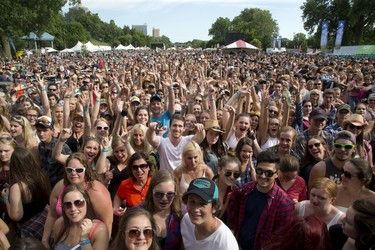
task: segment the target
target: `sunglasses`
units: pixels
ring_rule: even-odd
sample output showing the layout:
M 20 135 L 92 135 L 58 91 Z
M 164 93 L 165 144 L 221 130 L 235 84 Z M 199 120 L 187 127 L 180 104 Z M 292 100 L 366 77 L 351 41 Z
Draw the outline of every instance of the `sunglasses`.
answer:
M 270 113 L 278 114 L 278 111 L 274 110 L 269 110 L 269 114 Z
M 375 99 L 369 99 L 368 102 L 375 102 Z
M 276 171 L 274 172 L 270 170 L 264 170 L 260 168 L 256 168 L 255 170 L 257 175 L 261 175 L 265 174 L 266 177 L 271 177 L 276 173 L 278 172 Z
M 69 174 L 73 172 L 77 173 L 77 174 L 85 172 L 85 168 L 76 168 L 66 167 L 65 169 L 68 174 L 69 172 Z
M 48 89 L 48 91 L 57 91 L 57 89 Z
M 308 145 L 309 150 L 310 149 L 313 149 L 315 146 L 316 148 L 320 147 L 321 143 L 316 143 Z
M 338 149 L 345 148 L 343 149 L 349 150 L 354 148 L 356 146 L 352 144 L 342 144 L 334 143 L 334 147 Z
M 96 129 L 99 130 L 103 130 L 108 131 L 109 129 L 109 127 L 107 126 L 97 126 Z
M 176 193 L 174 192 L 164 192 L 154 191 L 153 194 L 154 197 L 158 199 L 162 199 L 165 195 L 166 196 L 168 200 L 172 200 L 176 195 Z
M 78 199 L 80 200 L 76 200 L 72 202 L 63 202 L 63 207 L 66 209 L 70 209 L 74 206 L 73 205 L 78 208 L 82 208 L 85 204 L 85 200 L 83 199 Z
M 4 140 L 11 141 L 13 140 L 13 137 L 4 135 L 5 136 L 0 136 L 0 140 Z
M 349 180 L 353 177 L 357 177 L 358 176 L 354 175 L 347 171 L 343 171 L 342 175 L 347 179 Z
M 348 128 L 355 130 L 353 129 L 359 129 L 360 130 L 364 127 L 362 126 L 356 126 L 352 124 L 350 124 L 349 123 Z
M 312 96 L 318 96 L 320 94 L 315 93 L 311 93 Z
M 201 102 L 203 101 L 199 99 L 195 99 L 195 102 Z
M 152 229 L 145 229 L 142 231 L 138 229 L 132 229 L 124 232 L 128 233 L 128 237 L 132 240 L 135 240 L 140 237 L 140 236 L 142 232 L 146 239 L 150 239 L 153 238 L 154 234 L 154 230 Z
M 133 171 L 137 171 L 140 167 L 141 170 L 143 170 L 149 167 L 149 166 L 146 162 L 145 164 L 137 165 L 132 165 L 131 168 Z
M 233 177 L 237 179 L 238 178 L 242 175 L 241 174 L 237 172 L 227 171 L 225 171 L 224 174 L 224 176 L 229 177 L 233 176 Z

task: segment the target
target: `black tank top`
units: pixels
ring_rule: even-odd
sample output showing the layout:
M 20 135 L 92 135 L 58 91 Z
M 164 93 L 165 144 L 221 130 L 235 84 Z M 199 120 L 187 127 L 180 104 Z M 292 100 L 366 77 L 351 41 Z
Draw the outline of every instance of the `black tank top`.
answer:
M 115 158 L 112 156 L 107 157 L 107 158 L 110 162 L 110 170 L 114 169 L 113 174 L 113 178 L 108 186 L 108 189 L 111 195 L 111 197 L 112 201 L 114 197 L 117 192 L 120 185 L 122 181 L 130 177 L 129 168 L 127 167 L 120 171 L 117 166 L 117 162 Z
M 324 161 L 326 165 L 326 171 L 325 176 L 333 181 L 337 184 L 341 184 L 342 180 L 341 178 L 342 170 L 337 168 L 332 161 L 330 157 L 329 159 L 324 160 Z

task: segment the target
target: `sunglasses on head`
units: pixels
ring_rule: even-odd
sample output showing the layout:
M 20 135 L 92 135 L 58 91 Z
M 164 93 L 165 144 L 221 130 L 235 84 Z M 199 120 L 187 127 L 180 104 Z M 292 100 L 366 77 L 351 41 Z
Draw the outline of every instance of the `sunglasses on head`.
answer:
M 310 149 L 313 149 L 315 146 L 316 148 L 320 147 L 321 143 L 316 143 L 308 145 L 309 150 Z
M 344 177 L 345 178 L 349 180 L 353 177 L 357 177 L 358 176 L 354 175 L 347 171 L 343 171 L 342 174 Z
M 265 174 L 266 177 L 271 177 L 276 173 L 278 172 L 276 171 L 274 172 L 270 170 L 264 170 L 260 168 L 256 168 L 255 170 L 257 175 L 261 175 Z
M 128 233 L 128 237 L 132 240 L 135 240 L 140 237 L 141 233 L 143 233 L 143 234 L 146 239 L 150 239 L 153 238 L 154 234 L 154 230 L 150 228 L 151 229 L 145 229 L 142 231 L 138 229 L 132 229 L 124 232 Z
M 131 168 L 133 171 L 137 171 L 140 167 L 141 170 L 143 170 L 149 167 L 150 166 L 146 163 L 144 164 L 136 165 L 132 165 Z
M 109 129 L 109 127 L 107 126 L 97 126 L 96 129 L 99 130 L 103 130 L 108 131 Z
M 0 139 L 3 140 L 12 141 L 13 139 L 13 137 L 6 135 L 2 135 L 4 136 L 0 136 Z
M 238 178 L 239 178 L 241 174 L 237 172 L 227 171 L 225 171 L 224 174 L 224 176 L 229 177 L 233 176 L 233 177 L 237 179 Z
M 349 150 L 354 148 L 356 146 L 352 144 L 342 144 L 334 143 L 334 147 L 338 149 L 345 148 L 343 149 Z
M 75 172 L 76 173 L 83 173 L 85 170 L 85 168 L 76 168 L 66 167 L 66 172 L 69 173 Z
M 73 207 L 73 205 L 78 208 L 82 208 L 85 204 L 85 200 L 83 199 L 80 199 L 76 200 L 72 202 L 63 202 L 63 206 L 65 209 L 69 209 Z
M 176 194 L 175 192 L 164 192 L 154 191 L 153 194 L 154 197 L 158 199 L 162 199 L 165 195 L 169 201 L 170 200 L 174 198 Z

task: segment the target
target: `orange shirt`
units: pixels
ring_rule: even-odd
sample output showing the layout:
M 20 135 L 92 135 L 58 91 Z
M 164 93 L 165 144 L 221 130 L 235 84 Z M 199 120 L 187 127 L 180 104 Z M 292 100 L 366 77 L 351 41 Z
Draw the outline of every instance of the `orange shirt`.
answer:
M 143 201 L 148 189 L 150 183 L 151 177 L 148 177 L 145 185 L 142 190 L 137 189 L 134 184 L 133 178 L 129 178 L 121 182 L 121 183 L 118 189 L 118 195 L 121 200 L 126 200 L 127 206 L 128 207 L 132 207 L 138 204 Z

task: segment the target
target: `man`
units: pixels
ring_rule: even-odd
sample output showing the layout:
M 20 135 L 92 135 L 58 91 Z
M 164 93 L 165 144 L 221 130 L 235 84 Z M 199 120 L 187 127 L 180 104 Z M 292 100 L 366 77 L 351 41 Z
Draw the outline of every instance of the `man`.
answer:
M 331 158 L 321 161 L 315 165 L 313 167 L 310 174 L 309 181 L 309 187 L 311 187 L 311 183 L 317 178 L 326 177 L 333 181 L 337 184 L 341 184 L 342 178 L 341 180 L 342 169 L 346 162 L 354 156 L 355 152 L 356 138 L 354 134 L 346 130 L 337 133 L 334 140 L 334 150 Z
M 324 131 L 330 132 L 329 133 L 333 136 L 334 136 L 339 132 L 343 130 L 343 123 L 351 113 L 350 110 L 350 105 L 346 104 L 342 104 L 337 107 L 337 111 L 335 115 L 335 123 L 332 124 L 325 127 Z
M 335 94 L 333 89 L 326 89 L 323 93 L 323 102 L 321 106 L 320 104 L 320 108 L 322 108 L 327 114 L 327 125 L 332 125 L 334 122 L 334 118 L 336 113 L 336 109 L 334 103 L 334 94 Z
M 284 226 L 293 218 L 294 208 L 294 204 L 290 197 L 275 183 L 279 173 L 279 157 L 271 151 L 264 151 L 259 154 L 257 158 L 257 163 L 256 172 L 257 180 L 244 185 L 242 189 L 234 191 L 231 196 L 228 205 L 228 220 L 229 226 L 237 237 L 240 247 L 244 250 L 259 250 L 263 248 L 265 244 L 269 241 L 272 234 Z
M 151 120 L 153 122 L 158 122 L 160 123 L 160 127 L 166 126 L 167 127 L 167 131 L 164 136 L 168 135 L 170 120 L 173 113 L 174 115 L 174 106 L 175 98 L 173 88 L 169 88 L 168 101 L 168 110 L 164 112 L 163 111 L 163 107 L 162 98 L 157 94 L 152 95 L 150 101 L 150 109 L 152 113 Z
M 272 94 L 270 96 L 270 101 L 274 101 L 281 100 L 281 99 L 283 95 L 282 90 L 283 92 L 283 85 L 282 81 L 279 80 L 275 82 L 273 86 L 273 90 L 274 90 Z
M 138 107 L 138 105 L 139 107 L 141 103 L 139 97 L 135 96 L 132 96 L 129 101 L 130 101 L 130 108 L 133 114 L 134 114 L 134 113 Z
M 155 132 L 166 130 L 166 126 L 160 127 L 158 122 L 151 122 L 148 129 L 146 133 L 146 137 L 150 144 L 155 148 L 157 148 L 160 158 L 160 169 L 166 169 L 173 170 L 181 164 L 181 160 L 182 152 L 183 148 L 187 142 L 193 140 L 199 144 L 202 142 L 205 137 L 205 132 L 203 124 L 195 124 L 197 132 L 195 135 L 183 136 L 182 135 L 185 129 L 185 120 L 183 116 L 179 114 L 176 114 L 171 117 L 170 128 L 171 130 L 166 139 L 160 136 L 157 136 Z
M 51 118 L 47 116 L 42 116 L 38 118 L 36 125 L 37 134 L 40 140 L 38 147 L 41 163 L 42 167 L 49 178 L 51 183 L 52 188 L 59 180 L 63 179 L 64 173 L 64 166 L 58 163 L 52 159 L 52 152 L 57 142 L 57 139 L 53 137 L 53 123 Z M 64 144 L 63 149 L 61 153 L 65 155 L 73 154 L 68 145 Z
M 271 151 L 274 153 L 279 155 L 279 157 L 283 157 L 290 154 L 296 157 L 296 153 L 293 149 L 294 144 L 296 140 L 296 130 L 293 128 L 289 126 L 285 126 L 280 129 L 280 140 L 279 144 L 271 147 L 267 149 L 267 151 Z
M 305 153 L 307 140 L 308 141 L 312 136 L 316 135 L 321 136 L 325 141 L 330 151 L 332 148 L 333 140 L 333 136 L 329 133 L 322 130 L 325 128 L 327 120 L 327 114 L 323 109 L 319 108 L 314 108 L 310 114 L 310 127 L 301 134 L 298 135 L 297 138 L 295 145 L 295 149 L 297 156 L 297 157 L 300 161 Z

